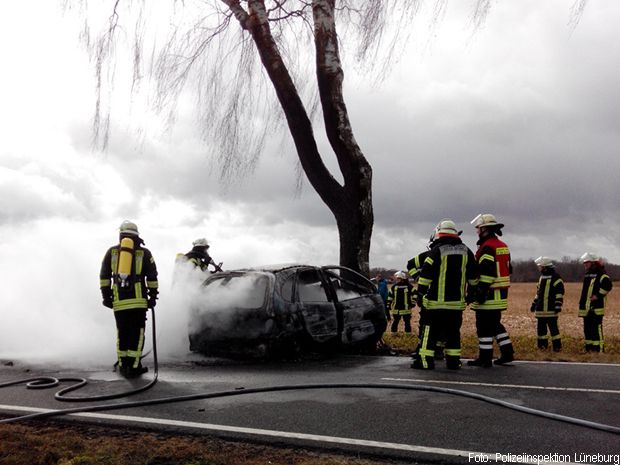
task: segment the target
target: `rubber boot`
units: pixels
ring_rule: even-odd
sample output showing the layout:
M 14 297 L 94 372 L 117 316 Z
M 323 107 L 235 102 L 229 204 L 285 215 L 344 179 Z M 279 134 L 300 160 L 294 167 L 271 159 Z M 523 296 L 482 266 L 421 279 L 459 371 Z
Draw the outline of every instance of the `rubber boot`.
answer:
M 512 343 L 500 346 L 501 353 L 499 358 L 492 362 L 497 365 L 503 365 L 512 362 L 514 359 L 514 351 Z
M 555 352 L 560 352 L 562 348 L 562 344 L 560 339 L 555 339 L 557 340 L 552 340 L 552 350 Z
M 476 366 L 486 368 L 492 368 L 492 349 L 480 349 L 478 358 L 467 362 L 467 366 Z
M 458 356 L 450 355 L 446 355 L 445 360 L 446 358 L 446 368 L 452 370 L 456 370 L 460 369 L 462 365 L 459 357 Z

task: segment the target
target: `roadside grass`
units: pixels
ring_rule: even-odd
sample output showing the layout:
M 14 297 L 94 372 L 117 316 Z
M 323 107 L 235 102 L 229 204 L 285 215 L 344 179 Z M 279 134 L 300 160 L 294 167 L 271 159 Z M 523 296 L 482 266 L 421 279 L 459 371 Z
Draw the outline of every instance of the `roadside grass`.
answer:
M 194 436 L 165 434 L 134 430 L 124 430 L 95 426 L 85 426 L 62 424 L 31 424 L 21 425 L 0 425 L 0 464 L 5 465 L 213 465 L 385 465 L 399 463 L 392 461 L 372 460 L 282 447 L 268 446 Z
M 136 430 L 121 430 L 110 427 L 78 425 L 58 422 L 0 425 L 0 464 L 5 465 L 260 465 L 382 465 L 405 463 L 396 461 L 358 458 L 283 447 L 252 444 L 198 436 L 165 434 Z M 580 283 L 568 283 L 564 307 L 559 320 L 563 348 L 561 352 L 541 351 L 536 348 L 536 321 L 529 309 L 536 287 L 536 283 L 517 283 L 512 286 L 509 296 L 509 309 L 503 314 L 503 321 L 514 343 L 517 360 L 571 361 L 609 363 L 620 363 L 620 291 L 610 293 L 604 324 L 605 338 L 605 353 L 583 353 L 583 322 L 577 315 L 577 304 L 581 287 Z M 409 356 L 417 344 L 417 310 L 414 310 L 414 334 L 386 333 L 383 340 L 396 355 Z M 477 343 L 474 312 L 466 309 L 462 329 L 462 358 L 475 358 L 477 354 Z

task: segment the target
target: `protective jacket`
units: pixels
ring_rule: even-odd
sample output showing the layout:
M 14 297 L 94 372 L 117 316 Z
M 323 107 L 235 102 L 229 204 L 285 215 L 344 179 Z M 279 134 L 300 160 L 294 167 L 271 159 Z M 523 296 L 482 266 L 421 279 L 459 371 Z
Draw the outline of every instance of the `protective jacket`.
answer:
M 412 313 L 411 309 L 415 304 L 415 296 L 413 286 L 407 281 L 395 283 L 390 289 L 388 295 L 388 306 L 393 315 L 409 315 Z
M 215 266 L 215 262 L 213 260 L 203 247 L 195 247 L 184 256 L 192 263 L 203 271 L 207 271 L 210 264 Z
M 476 300 L 472 305 L 472 310 L 505 310 L 508 305 L 508 290 L 510 286 L 510 276 L 512 272 L 511 258 L 508 246 L 493 233 L 477 241 L 479 247 L 476 253 L 476 258 L 479 268 L 479 281 Z
M 412 258 L 407 262 L 407 268 L 409 276 L 416 281 L 418 279 L 423 265 L 426 258 L 429 254 L 431 250 L 427 250 Z
M 613 284 L 610 278 L 606 273 L 602 266 L 585 274 L 583 284 L 579 305 L 578 317 L 584 317 L 590 312 L 598 315 L 603 316 L 605 312 L 607 294 L 611 291 Z M 590 300 L 594 296 L 598 297 L 594 300 Z
M 537 287 L 537 293 L 531 306 L 531 310 L 537 318 L 555 317 L 561 311 L 565 292 L 563 280 L 553 267 L 546 267 L 541 270 L 541 275 Z
M 463 311 L 466 306 L 466 286 L 477 286 L 477 269 L 476 260 L 472 251 L 457 237 L 442 237 L 436 241 L 436 246 L 430 250 L 421 270 L 418 282 L 418 299 L 422 299 L 423 306 L 427 309 L 441 309 Z
M 110 247 L 106 253 L 102 262 L 100 273 L 100 287 L 104 305 L 118 311 L 126 310 L 154 308 L 158 293 L 157 268 L 151 252 L 146 248 L 142 247 L 143 242 L 140 238 L 131 237 L 136 241 L 131 268 L 131 273 L 126 282 L 121 282 L 118 275 L 118 269 L 120 249 L 119 244 Z

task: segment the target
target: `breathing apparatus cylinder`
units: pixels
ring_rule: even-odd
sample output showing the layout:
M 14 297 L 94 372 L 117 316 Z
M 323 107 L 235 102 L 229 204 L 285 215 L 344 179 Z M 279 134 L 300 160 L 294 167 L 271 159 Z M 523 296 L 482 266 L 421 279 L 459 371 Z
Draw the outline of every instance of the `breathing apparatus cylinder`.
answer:
M 120 246 L 120 251 L 118 263 L 118 267 L 117 274 L 119 278 L 121 287 L 124 287 L 128 285 L 128 278 L 131 273 L 132 264 L 134 252 L 134 241 L 130 238 L 126 237 L 121 239 Z

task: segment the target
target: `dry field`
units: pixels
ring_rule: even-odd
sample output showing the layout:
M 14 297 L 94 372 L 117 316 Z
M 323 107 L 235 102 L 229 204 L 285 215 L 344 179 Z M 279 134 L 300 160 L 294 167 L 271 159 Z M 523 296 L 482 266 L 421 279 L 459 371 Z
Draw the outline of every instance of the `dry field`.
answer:
M 566 283 L 566 291 L 563 309 L 559 317 L 559 324 L 563 345 L 562 353 L 536 350 L 536 319 L 530 311 L 530 306 L 536 291 L 536 283 L 513 283 L 509 293 L 509 306 L 502 319 L 513 341 L 517 358 L 523 360 L 589 361 L 594 362 L 611 362 L 620 363 L 620 283 L 615 283 L 615 287 L 609 295 L 603 325 L 605 344 L 605 353 L 583 353 L 583 320 L 577 316 L 578 302 L 581 290 L 581 283 Z M 476 357 L 477 345 L 475 326 L 475 312 L 466 309 L 461 332 L 464 358 Z M 409 353 L 417 343 L 417 337 L 403 334 L 392 335 L 387 333 L 384 340 L 398 352 Z M 417 333 L 417 309 L 414 309 L 413 331 Z

